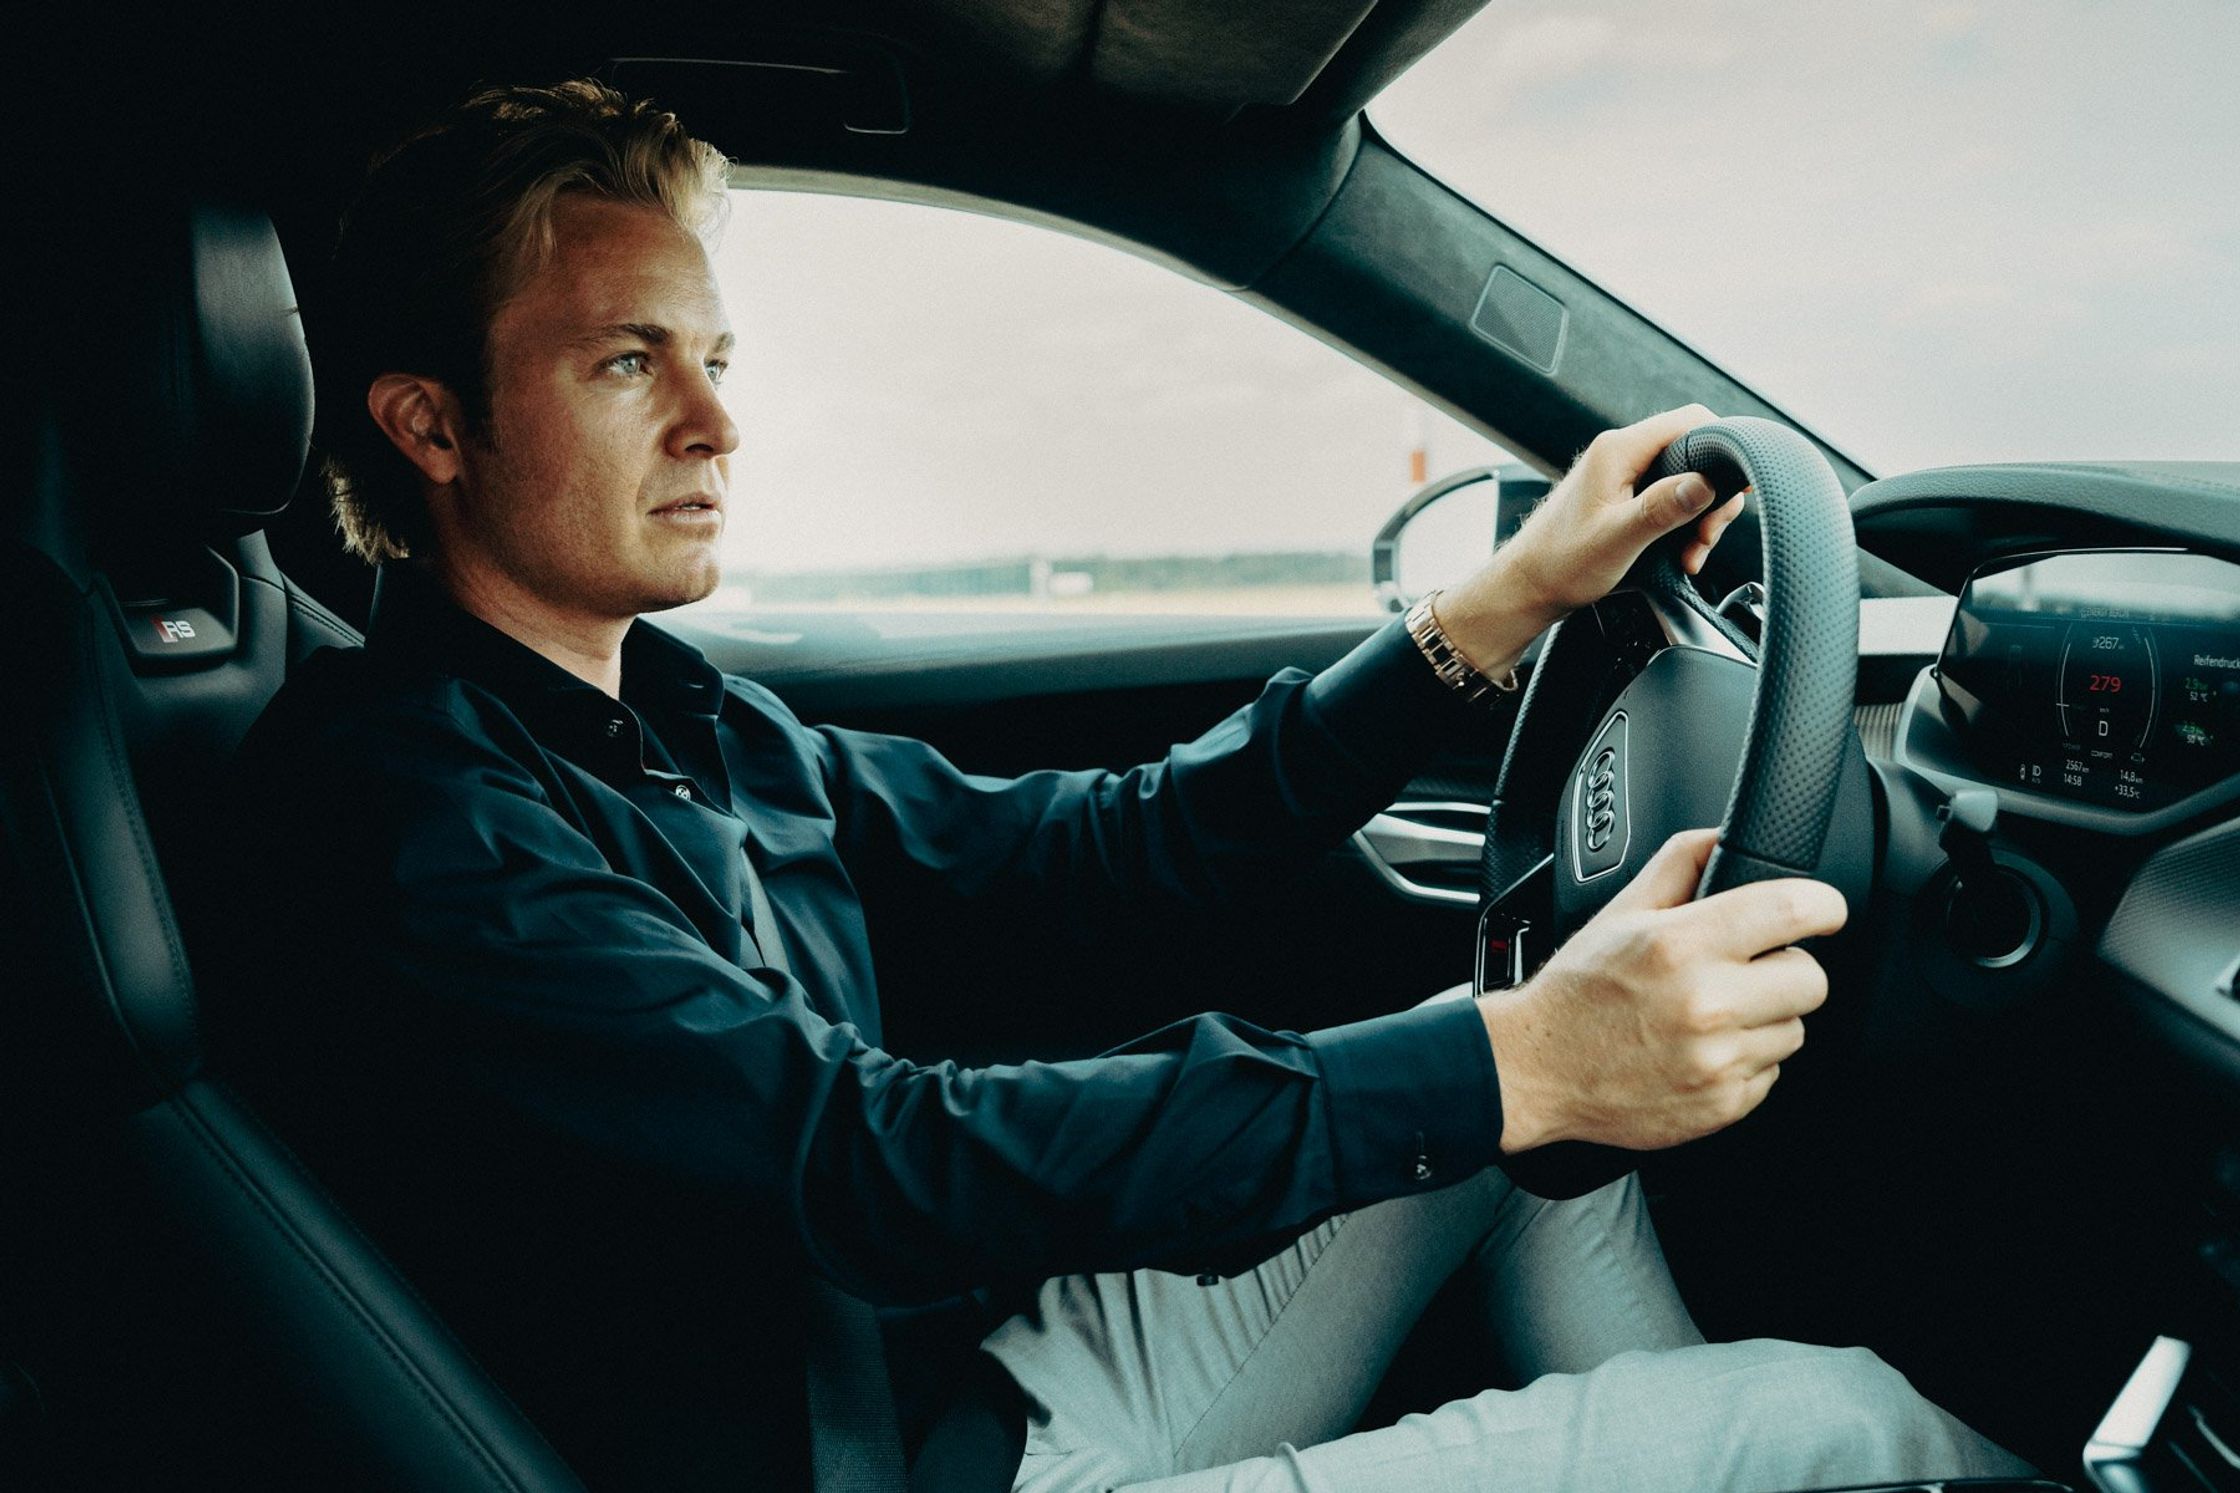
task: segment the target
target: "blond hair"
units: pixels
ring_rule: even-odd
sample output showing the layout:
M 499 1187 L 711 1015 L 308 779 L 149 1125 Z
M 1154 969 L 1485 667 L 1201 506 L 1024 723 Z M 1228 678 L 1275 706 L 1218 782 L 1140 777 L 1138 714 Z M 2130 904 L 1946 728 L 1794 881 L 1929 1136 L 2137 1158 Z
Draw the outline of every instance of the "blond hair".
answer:
M 495 315 L 526 277 L 548 264 L 555 249 L 553 205 L 563 194 L 582 193 L 658 209 L 697 234 L 712 234 L 722 222 L 728 162 L 718 149 L 687 134 L 674 115 L 587 78 L 545 87 L 509 86 L 482 90 L 375 162 L 360 196 L 344 217 L 331 277 L 308 322 L 321 384 L 330 392 L 319 436 L 335 521 L 347 548 L 370 563 L 405 557 L 430 543 L 420 475 L 365 412 L 364 393 L 377 376 L 402 372 L 433 378 L 456 395 L 471 427 L 488 419 L 487 331 Z

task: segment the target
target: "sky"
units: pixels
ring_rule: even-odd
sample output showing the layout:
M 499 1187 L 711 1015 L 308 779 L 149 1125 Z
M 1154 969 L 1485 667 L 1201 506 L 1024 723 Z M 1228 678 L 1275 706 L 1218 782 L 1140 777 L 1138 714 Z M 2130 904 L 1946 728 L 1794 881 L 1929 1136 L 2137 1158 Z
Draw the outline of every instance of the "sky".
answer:
M 1879 474 L 1972 459 L 2240 458 L 2240 8 L 2229 0 L 2014 0 L 1976 4 L 1549 4 L 1497 0 L 1370 106 L 1371 119 L 1403 152 L 1705 353 Z M 725 555 L 734 568 L 806 569 L 983 558 L 1360 547 L 1411 489 L 1414 449 L 1431 477 L 1504 458 L 1498 448 L 1309 337 L 1215 291 L 1113 248 L 1036 227 L 915 205 L 740 191 L 716 261 L 742 345 L 726 390 L 744 431 Z
M 1400 150 L 1678 335 L 1879 474 L 1962 461 L 2109 458 L 2240 459 L 2240 5 L 2228 0 L 2003 0 L 1961 4 L 1551 4 L 1497 0 L 1371 105 L 1370 115 Z
M 729 567 L 780 569 L 897 565 L 1042 553 L 1045 557 L 1360 549 L 1412 489 L 1410 451 L 1423 444 L 1428 475 L 1505 460 L 1507 454 L 1323 343 L 1218 290 L 1113 248 L 1034 226 L 919 205 L 774 192 L 737 192 L 715 263 L 739 342 L 724 389 L 742 433 L 725 542 Z

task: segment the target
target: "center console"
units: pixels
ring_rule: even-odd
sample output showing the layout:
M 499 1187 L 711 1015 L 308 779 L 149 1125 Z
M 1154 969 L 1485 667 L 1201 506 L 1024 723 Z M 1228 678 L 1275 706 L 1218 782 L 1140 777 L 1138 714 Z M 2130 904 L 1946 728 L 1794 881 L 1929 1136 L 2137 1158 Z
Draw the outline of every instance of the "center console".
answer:
M 2048 1480 L 1999 1478 L 1985 1479 L 1968 1478 L 1936 1481 L 1923 1483 L 1859 1485 L 1842 1489 L 1815 1490 L 1815 1493 L 1944 1493 L 1948 1490 L 1971 1493 L 2078 1493 L 2071 1485 Z
M 2186 1341 L 2167 1336 L 2155 1338 L 2084 1447 L 2082 1463 L 2088 1485 L 2044 1479 L 1957 1479 L 1923 1483 L 1859 1485 L 1816 1493 L 1958 1493 L 2082 1493 L 2087 1487 L 2101 1493 L 2201 1493 L 2205 1490 L 2240 1490 L 2240 1397 L 2234 1379 Z
M 2085 1471 L 2101 1493 L 2161 1493 L 2165 1490 L 2240 1489 L 2240 1398 L 2235 1395 L 2231 1378 L 2184 1340 L 2160 1336 L 2140 1362 L 2084 1450 Z

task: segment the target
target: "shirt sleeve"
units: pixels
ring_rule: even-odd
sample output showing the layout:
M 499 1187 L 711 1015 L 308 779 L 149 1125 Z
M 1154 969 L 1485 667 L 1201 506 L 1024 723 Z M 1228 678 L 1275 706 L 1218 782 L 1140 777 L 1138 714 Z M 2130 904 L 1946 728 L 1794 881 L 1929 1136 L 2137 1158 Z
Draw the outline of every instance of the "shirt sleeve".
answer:
M 1255 700 L 1159 760 L 1123 771 L 1034 772 L 1008 779 L 962 772 L 926 742 L 826 726 L 815 730 L 821 770 L 834 803 L 843 857 L 912 866 L 962 896 L 998 895 L 1008 907 L 1041 904 L 1046 915 L 1072 922 L 1148 904 L 1217 902 L 1284 878 L 1302 853 L 1332 849 L 1394 799 L 1433 751 L 1495 724 L 1437 678 L 1397 619 L 1316 676 L 1291 668 L 1274 675 Z
M 865 1044 L 855 1026 L 824 1021 L 787 973 L 732 965 L 652 885 L 618 872 L 551 801 L 551 786 L 451 713 L 421 706 L 384 710 L 276 752 L 263 744 L 261 800 L 285 829 L 265 892 L 280 919 L 305 930 L 290 972 L 297 997 L 328 987 L 349 993 L 337 1029 L 391 1043 L 417 1084 L 469 1085 L 577 1144 L 743 1201 L 822 1273 L 866 1300 L 922 1302 L 976 1287 L 1086 1270 L 1238 1268 L 1329 1213 L 1461 1179 L 1495 1160 L 1501 1121 L 1490 1047 L 1473 1002 L 1427 1007 L 1310 1035 L 1269 1032 L 1220 1014 L 1179 1022 L 1096 1059 L 974 1069 L 908 1062 Z

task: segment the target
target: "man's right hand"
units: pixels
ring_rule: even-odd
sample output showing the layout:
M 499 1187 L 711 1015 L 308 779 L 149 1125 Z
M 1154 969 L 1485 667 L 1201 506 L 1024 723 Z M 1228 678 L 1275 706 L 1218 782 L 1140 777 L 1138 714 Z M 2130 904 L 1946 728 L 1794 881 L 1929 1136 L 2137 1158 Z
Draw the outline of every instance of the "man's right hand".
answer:
M 1507 1155 L 1565 1138 L 1645 1151 L 1674 1146 L 1730 1125 L 1759 1105 L 1804 1037 L 1802 1018 L 1826 999 L 1826 973 L 1794 942 L 1840 929 L 1847 915 L 1843 897 L 1826 883 L 1796 878 L 1751 884 L 1691 902 L 1717 830 L 1683 831 L 1663 845 L 1635 878 L 1520 988 L 1479 998 L 1497 1064 L 1504 1116 L 1501 1148 Z

